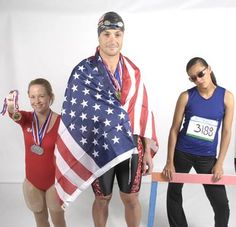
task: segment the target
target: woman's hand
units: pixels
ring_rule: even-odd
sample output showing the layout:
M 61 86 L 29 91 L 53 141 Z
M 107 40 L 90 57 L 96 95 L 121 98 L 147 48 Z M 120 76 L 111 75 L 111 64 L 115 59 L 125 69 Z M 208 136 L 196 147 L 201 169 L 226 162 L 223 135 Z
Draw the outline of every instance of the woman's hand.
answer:
M 213 175 L 212 181 L 213 180 L 215 182 L 219 181 L 222 177 L 223 175 L 224 174 L 222 165 L 220 163 L 216 162 L 216 163 L 212 169 L 212 171 L 211 171 Z
M 15 107 L 14 98 L 15 94 L 16 96 L 15 92 L 11 92 L 7 95 L 6 99 L 7 109 L 9 113 L 13 113 L 14 111 L 14 107 L 15 109 L 14 105 Z
M 163 175 L 167 178 L 168 178 L 169 181 L 173 180 L 172 179 L 172 175 L 175 171 L 175 168 L 173 162 L 169 162 L 168 164 L 167 162 L 162 172 Z

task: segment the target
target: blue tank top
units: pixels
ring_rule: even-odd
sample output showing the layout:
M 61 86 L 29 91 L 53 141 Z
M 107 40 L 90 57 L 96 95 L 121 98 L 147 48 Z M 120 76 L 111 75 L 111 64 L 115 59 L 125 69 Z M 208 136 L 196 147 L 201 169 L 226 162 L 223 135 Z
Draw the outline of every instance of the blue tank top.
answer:
M 177 140 L 176 149 L 180 151 L 196 155 L 205 156 L 216 156 L 218 140 L 218 133 L 225 111 L 224 101 L 225 89 L 221 87 L 217 86 L 212 96 L 208 99 L 203 98 L 199 93 L 196 86 L 188 90 L 188 94 L 189 98 L 185 109 L 183 126 L 179 133 Z

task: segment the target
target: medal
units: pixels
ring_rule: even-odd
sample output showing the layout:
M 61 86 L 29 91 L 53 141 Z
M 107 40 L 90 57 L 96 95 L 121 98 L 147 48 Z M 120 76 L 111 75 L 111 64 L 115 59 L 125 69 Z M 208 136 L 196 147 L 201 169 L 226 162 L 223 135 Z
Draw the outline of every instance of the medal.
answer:
M 42 155 L 44 152 L 43 148 L 37 145 L 33 144 L 31 147 L 31 151 L 36 154 L 38 155 Z
M 20 112 L 14 112 L 12 115 L 12 119 L 15 121 L 19 121 L 20 120 L 22 116 Z
M 121 96 L 121 92 L 120 91 L 116 91 L 116 93 L 115 93 L 118 100 L 120 100 Z

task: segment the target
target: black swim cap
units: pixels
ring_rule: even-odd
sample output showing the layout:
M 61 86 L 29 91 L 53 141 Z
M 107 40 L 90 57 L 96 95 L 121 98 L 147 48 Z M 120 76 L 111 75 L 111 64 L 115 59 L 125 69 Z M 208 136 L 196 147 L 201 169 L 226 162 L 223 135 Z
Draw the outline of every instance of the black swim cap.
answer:
M 124 23 L 121 17 L 121 16 L 114 12 L 107 12 L 99 19 L 98 26 L 97 31 L 98 29 L 98 37 L 102 31 L 109 29 L 122 30 L 120 31 L 124 32 Z

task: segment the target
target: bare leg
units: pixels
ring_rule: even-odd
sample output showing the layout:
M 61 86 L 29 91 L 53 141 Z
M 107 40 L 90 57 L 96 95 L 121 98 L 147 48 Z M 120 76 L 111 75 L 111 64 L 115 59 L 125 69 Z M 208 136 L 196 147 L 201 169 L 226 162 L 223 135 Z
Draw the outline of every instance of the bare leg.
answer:
M 44 207 L 44 209 L 40 212 L 34 212 L 34 215 L 37 227 L 50 227 L 50 225 L 48 219 L 48 212 L 46 207 Z
M 26 179 L 23 184 L 23 190 L 25 201 L 28 207 L 34 214 L 35 219 L 37 226 L 38 227 L 50 227 L 50 225 L 48 219 L 48 212 L 46 204 L 45 196 L 45 192 L 37 188 L 33 185 Z
M 109 203 L 111 199 L 112 195 L 108 195 L 110 196 L 95 196 L 95 198 L 92 209 L 93 218 L 95 226 L 96 227 L 105 227 L 108 217 L 108 209 Z
M 64 211 L 55 211 L 49 210 L 52 221 L 54 225 L 54 227 L 66 227 L 66 224 L 64 216 Z
M 54 225 L 54 227 L 66 227 L 66 224 L 64 215 L 64 211 L 61 207 L 60 202 L 59 204 L 59 199 L 57 196 L 57 194 L 54 186 L 51 186 L 46 192 L 46 203 L 50 213 L 51 219 Z
M 134 193 L 128 194 L 120 192 L 121 199 L 125 207 L 125 217 L 127 225 L 127 227 L 138 227 L 140 226 L 141 214 L 141 206 L 138 197 L 138 193 Z

